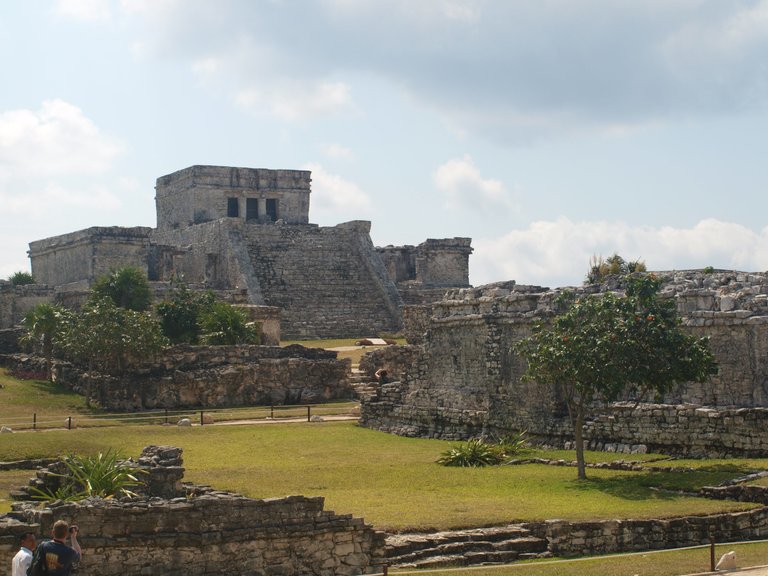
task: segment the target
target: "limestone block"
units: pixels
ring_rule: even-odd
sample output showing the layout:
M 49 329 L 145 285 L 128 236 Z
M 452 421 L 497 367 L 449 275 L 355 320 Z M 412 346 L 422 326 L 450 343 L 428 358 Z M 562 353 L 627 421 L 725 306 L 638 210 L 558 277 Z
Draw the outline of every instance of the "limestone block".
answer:
M 737 568 L 736 559 L 736 555 L 735 551 L 730 551 L 722 555 L 716 566 L 716 570 L 733 570 Z

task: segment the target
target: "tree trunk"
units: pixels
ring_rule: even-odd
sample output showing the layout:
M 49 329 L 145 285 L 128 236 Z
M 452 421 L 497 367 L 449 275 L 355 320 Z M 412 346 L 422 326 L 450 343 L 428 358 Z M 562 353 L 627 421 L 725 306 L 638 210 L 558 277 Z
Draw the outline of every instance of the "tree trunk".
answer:
M 577 462 L 578 478 L 580 480 L 586 479 L 586 470 L 584 454 L 584 440 L 583 436 L 584 416 L 583 406 L 578 405 L 574 407 L 575 417 L 573 419 L 575 438 L 576 458 Z

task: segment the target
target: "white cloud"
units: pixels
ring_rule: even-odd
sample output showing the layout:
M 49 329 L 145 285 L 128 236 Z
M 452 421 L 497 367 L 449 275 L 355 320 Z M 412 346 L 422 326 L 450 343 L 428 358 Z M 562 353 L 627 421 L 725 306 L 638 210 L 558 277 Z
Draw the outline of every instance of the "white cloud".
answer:
M 454 211 L 478 211 L 492 213 L 502 210 L 506 213 L 516 207 L 511 194 L 500 180 L 483 178 L 480 172 L 469 155 L 465 155 L 461 158 L 452 159 L 438 167 L 433 174 L 433 181 L 435 186 L 445 197 L 445 208 Z
M 100 22 L 110 20 L 111 16 L 110 0 L 56 0 L 54 11 L 57 15 L 68 18 L 89 22 Z
M 664 270 L 712 267 L 716 268 L 761 271 L 768 269 L 768 228 L 756 232 L 739 224 L 710 219 L 703 220 L 691 228 L 631 226 L 621 222 L 574 222 L 561 216 L 558 220 L 533 222 L 527 229 L 516 230 L 497 238 L 480 238 L 473 241 L 475 251 L 470 261 L 472 282 L 477 285 L 500 280 L 515 280 L 522 284 L 539 284 L 553 287 L 579 284 L 584 280 L 592 255 L 608 256 L 616 252 L 628 260 L 643 259 L 650 270 Z
M 352 102 L 349 85 L 342 82 L 331 82 L 323 81 L 308 83 L 300 81 L 275 82 L 270 88 L 258 87 L 252 87 L 239 91 L 236 96 L 237 103 L 252 113 L 262 114 L 266 109 L 280 119 L 287 121 L 299 121 L 323 115 L 336 114 L 350 109 Z
M 351 149 L 338 144 L 330 143 L 322 146 L 323 151 L 326 156 L 332 159 L 349 160 L 354 159 L 354 154 Z
M 337 175 L 328 173 L 320 163 L 307 163 L 301 169 L 312 171 L 312 190 L 311 199 L 312 215 L 311 220 L 326 223 L 335 224 L 347 219 L 357 219 L 369 213 L 371 205 L 370 198 L 355 184 Z
M 388 2 L 339 0 L 260 3 L 244 0 L 212 3 L 201 0 L 122 0 L 125 10 L 144 19 L 143 36 L 138 43 L 149 57 L 188 60 L 191 66 L 214 62 L 226 63 L 227 73 L 217 84 L 251 112 L 270 112 L 289 122 L 350 109 L 352 102 L 349 77 L 370 76 L 390 83 L 425 109 L 443 116 L 458 132 L 479 133 L 491 139 L 514 143 L 588 130 L 630 130 L 680 117 L 729 115 L 768 104 L 768 84 L 765 80 L 764 56 L 768 47 L 768 0 L 726 3 L 721 0 L 647 0 L 638 3 L 607 0 L 520 2 L 469 0 L 393 0 Z
M 122 151 L 122 145 L 114 139 L 103 134 L 93 122 L 85 116 L 79 108 L 61 100 L 45 101 L 38 111 L 25 109 L 13 110 L 0 113 L 0 165 L 5 166 L 6 176 L 25 177 L 57 176 L 71 174 L 89 174 L 102 173 L 108 169 L 117 155 Z
M 98 209 L 113 210 L 120 206 L 117 198 L 103 186 L 93 181 L 96 176 L 107 173 L 122 150 L 122 145 L 115 139 L 106 135 L 75 106 L 61 100 L 45 101 L 39 110 L 20 109 L 0 113 L 0 200 L 7 211 L 14 214 L 24 214 L 33 218 L 62 206 L 88 206 Z M 33 198 L 38 210 L 30 211 L 30 203 Z M 80 182 L 81 177 L 86 184 Z

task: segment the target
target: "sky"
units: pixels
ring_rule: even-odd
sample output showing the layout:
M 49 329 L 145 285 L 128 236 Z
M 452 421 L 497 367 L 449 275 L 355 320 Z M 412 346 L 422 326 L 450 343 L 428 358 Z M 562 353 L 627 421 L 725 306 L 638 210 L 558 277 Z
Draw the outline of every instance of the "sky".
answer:
M 504 280 L 555 287 L 582 284 L 592 258 L 618 253 L 627 260 L 643 260 L 650 270 L 704 268 L 766 271 L 768 257 L 768 0 L 260 0 L 3 0 L 0 11 L 0 278 L 29 269 L 28 242 L 93 226 L 155 226 L 154 186 L 156 178 L 196 164 L 313 171 L 310 222 L 328 226 L 351 220 L 370 220 L 372 241 L 378 246 L 418 244 L 429 238 L 471 237 L 470 282 L 475 285 Z

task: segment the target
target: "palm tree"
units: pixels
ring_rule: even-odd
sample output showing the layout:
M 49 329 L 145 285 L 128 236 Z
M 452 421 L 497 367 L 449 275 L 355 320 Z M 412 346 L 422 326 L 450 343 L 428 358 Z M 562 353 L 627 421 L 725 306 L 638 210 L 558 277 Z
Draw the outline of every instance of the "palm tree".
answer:
M 42 343 L 42 349 L 46 364 L 47 380 L 52 381 L 52 364 L 53 346 L 56 335 L 62 325 L 66 312 L 63 308 L 42 302 L 34 308 L 23 319 L 22 324 L 28 331 L 22 338 L 22 342 L 33 344 Z

